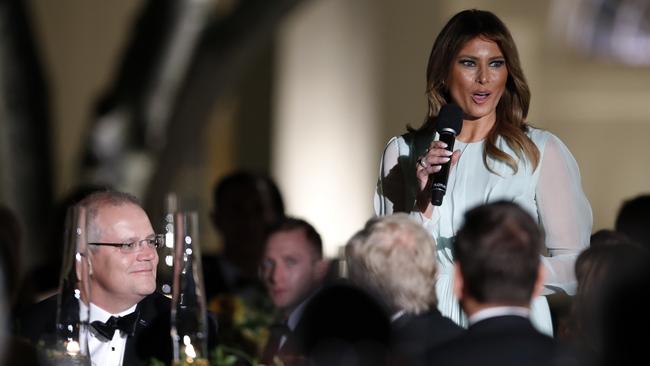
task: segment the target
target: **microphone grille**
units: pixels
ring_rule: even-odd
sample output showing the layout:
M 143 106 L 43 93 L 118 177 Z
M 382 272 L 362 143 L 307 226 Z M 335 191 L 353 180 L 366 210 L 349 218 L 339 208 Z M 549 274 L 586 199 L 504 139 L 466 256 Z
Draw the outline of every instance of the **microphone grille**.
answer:
M 462 128 L 462 121 L 463 111 L 458 105 L 454 104 L 445 104 L 441 109 L 436 119 L 436 130 L 440 133 L 446 129 L 450 129 L 454 131 L 457 136 Z

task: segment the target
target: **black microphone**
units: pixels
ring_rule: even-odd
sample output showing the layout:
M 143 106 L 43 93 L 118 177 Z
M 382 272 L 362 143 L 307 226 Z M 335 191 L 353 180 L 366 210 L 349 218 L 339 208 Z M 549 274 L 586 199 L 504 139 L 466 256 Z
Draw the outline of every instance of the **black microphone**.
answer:
M 463 111 L 458 105 L 452 104 L 446 104 L 441 109 L 436 119 L 436 130 L 440 136 L 439 140 L 447 144 L 446 150 L 453 151 L 455 138 L 460 132 L 462 128 L 462 121 Z M 451 164 L 451 160 L 446 163 L 442 164 L 439 172 L 432 174 L 429 179 L 433 179 L 431 201 L 432 205 L 440 206 L 446 191 L 449 172 Z

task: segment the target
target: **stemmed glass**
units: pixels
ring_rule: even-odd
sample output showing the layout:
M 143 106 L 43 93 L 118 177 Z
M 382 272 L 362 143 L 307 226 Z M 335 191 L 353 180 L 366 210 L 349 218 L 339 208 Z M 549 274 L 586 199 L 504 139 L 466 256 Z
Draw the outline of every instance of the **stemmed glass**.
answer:
M 174 275 L 173 270 L 174 261 L 175 223 L 175 215 L 178 210 L 178 200 L 176 194 L 170 193 L 165 196 L 165 211 L 163 223 L 164 227 L 163 231 L 165 240 L 164 245 L 159 248 L 159 261 L 157 271 L 157 287 L 162 294 L 170 298 L 172 297 L 172 287 Z
M 87 254 L 88 247 L 86 236 L 86 211 L 84 207 L 74 206 L 68 210 L 66 217 L 66 225 L 64 243 L 64 255 L 57 299 L 56 328 L 56 338 L 53 345 L 45 339 L 46 348 L 46 357 L 49 363 L 57 365 L 87 365 L 91 365 L 87 343 L 89 312 L 88 302 L 90 297 L 90 289 L 89 285 L 90 267 Z
M 173 347 L 174 365 L 208 365 L 207 352 L 207 323 L 206 302 L 203 282 L 198 235 L 198 216 L 196 212 L 177 212 L 174 218 L 175 227 L 174 238 L 174 273 L 172 289 L 172 303 L 171 332 Z

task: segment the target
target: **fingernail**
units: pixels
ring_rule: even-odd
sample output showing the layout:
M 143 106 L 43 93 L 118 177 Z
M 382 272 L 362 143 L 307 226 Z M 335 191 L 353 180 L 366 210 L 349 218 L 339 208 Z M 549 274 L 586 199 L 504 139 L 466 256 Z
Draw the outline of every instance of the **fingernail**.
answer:
M 449 159 L 451 158 L 445 157 L 440 159 L 445 163 L 451 160 Z
M 447 146 L 447 144 L 441 141 L 440 142 L 442 148 L 446 148 Z
M 444 155 L 449 156 L 450 156 L 454 153 L 452 151 L 446 150 L 445 149 Z

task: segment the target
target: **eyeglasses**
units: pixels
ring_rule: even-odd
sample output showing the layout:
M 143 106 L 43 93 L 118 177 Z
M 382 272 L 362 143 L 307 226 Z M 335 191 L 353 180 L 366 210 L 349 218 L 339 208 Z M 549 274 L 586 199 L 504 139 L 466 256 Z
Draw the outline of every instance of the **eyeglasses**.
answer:
M 108 246 L 118 247 L 122 253 L 131 253 L 137 251 L 141 246 L 140 244 L 144 242 L 148 247 L 152 249 L 156 249 L 160 247 L 165 243 L 165 236 L 160 234 L 153 237 L 148 238 L 127 243 L 88 243 L 89 245 Z

